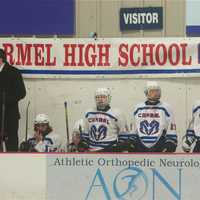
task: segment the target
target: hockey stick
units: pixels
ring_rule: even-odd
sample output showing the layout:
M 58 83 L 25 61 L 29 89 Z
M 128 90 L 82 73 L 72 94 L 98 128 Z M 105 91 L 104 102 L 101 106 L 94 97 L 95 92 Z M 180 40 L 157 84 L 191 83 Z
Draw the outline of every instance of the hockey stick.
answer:
M 64 103 L 65 111 L 65 119 L 66 127 L 67 141 L 67 152 L 69 152 L 69 131 L 68 118 L 68 108 L 66 100 Z
M 25 132 L 26 130 L 25 135 L 25 142 L 27 142 L 28 138 L 28 122 L 29 118 L 28 120 L 29 116 L 29 109 L 30 101 L 28 101 L 28 104 L 26 110 L 26 128 Z
M 4 134 L 5 128 L 5 98 L 6 94 L 5 96 L 5 91 L 3 91 L 2 98 L 2 111 L 1 115 L 2 113 L 1 118 L 1 128 L 0 143 L 1 141 L 0 146 L 0 151 L 2 152 L 6 152 L 5 137 L 4 139 L 5 135 L 5 132 Z

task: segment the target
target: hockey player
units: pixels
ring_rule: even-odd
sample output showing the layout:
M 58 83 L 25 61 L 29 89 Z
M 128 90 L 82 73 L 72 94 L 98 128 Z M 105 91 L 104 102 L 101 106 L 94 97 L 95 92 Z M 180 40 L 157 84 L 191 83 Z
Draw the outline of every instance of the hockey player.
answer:
M 188 128 L 186 132 L 186 134 L 183 138 L 182 143 L 182 148 L 184 152 L 191 152 L 189 151 L 196 152 L 200 152 L 200 117 L 199 119 L 200 113 L 200 101 L 198 101 L 193 105 L 192 112 L 192 119 L 189 124 Z
M 133 115 L 133 131 L 134 137 L 132 137 L 132 142 L 135 147 L 134 151 L 137 152 L 175 152 L 177 146 L 177 142 L 176 125 L 174 119 L 174 117 L 169 105 L 160 101 L 161 95 L 161 89 L 156 81 L 151 81 L 146 83 L 147 84 L 144 92 L 147 98 L 145 102 L 137 105 L 134 110 Z
M 83 135 L 84 129 L 84 123 L 83 119 L 81 119 L 77 121 L 76 122 L 73 129 L 72 137 L 72 141 L 69 145 L 67 149 L 68 149 L 69 152 L 84 152 L 88 151 L 89 146 L 88 145 L 87 141 L 86 141 L 80 137 L 84 136 Z
M 29 136 L 27 141 L 23 141 L 20 146 L 20 151 L 29 152 L 56 152 L 60 150 L 61 144 L 60 136 L 52 132 L 54 131 L 50 125 L 50 121 L 47 115 L 45 114 L 38 114 L 35 119 L 34 124 L 34 135 L 31 137 Z
M 129 136 L 128 130 L 125 118 L 122 113 L 118 110 L 112 109 L 110 105 L 111 99 L 111 94 L 109 88 L 98 88 L 95 93 L 96 108 L 90 109 L 85 113 L 83 120 L 83 125 L 84 127 L 81 132 L 81 142 L 87 143 L 87 151 L 110 152 L 128 151 L 130 147 L 128 142 Z

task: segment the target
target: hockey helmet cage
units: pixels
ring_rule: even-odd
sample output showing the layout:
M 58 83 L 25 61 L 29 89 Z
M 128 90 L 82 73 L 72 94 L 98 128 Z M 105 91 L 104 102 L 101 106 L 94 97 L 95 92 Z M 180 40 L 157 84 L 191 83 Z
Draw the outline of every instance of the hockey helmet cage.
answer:
M 161 95 L 161 89 L 157 82 L 155 81 L 148 81 L 144 90 L 145 95 L 147 96 L 149 91 L 152 90 L 159 90 Z
M 111 92 L 109 88 L 98 88 L 95 93 L 95 98 L 98 96 L 104 95 L 107 96 L 107 104 L 109 105 L 111 101 Z

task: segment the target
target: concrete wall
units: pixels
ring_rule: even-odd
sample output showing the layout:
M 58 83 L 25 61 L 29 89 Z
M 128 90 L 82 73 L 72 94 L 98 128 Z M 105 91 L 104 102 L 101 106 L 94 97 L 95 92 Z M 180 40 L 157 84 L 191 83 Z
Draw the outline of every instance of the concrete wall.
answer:
M 145 100 L 144 89 L 145 83 L 150 79 L 96 79 L 89 80 L 83 79 L 78 80 L 56 79 L 36 79 L 38 80 L 25 79 L 25 83 L 27 88 L 27 96 L 24 100 L 20 102 L 21 117 L 20 124 L 20 138 L 25 137 L 25 113 L 28 100 L 31 100 L 29 116 L 29 132 L 32 132 L 33 128 L 33 122 L 34 118 L 37 113 L 48 113 L 55 131 L 61 135 L 65 140 L 66 136 L 65 118 L 64 105 L 64 101 L 67 101 L 69 105 L 68 109 L 69 119 L 69 128 L 71 133 L 75 121 L 81 118 L 87 109 L 95 105 L 94 98 L 94 91 L 99 87 L 109 87 L 112 92 L 112 100 L 111 105 L 120 109 L 123 110 L 127 118 L 129 124 L 130 124 L 134 106 L 138 103 Z M 188 122 L 191 117 L 191 110 L 193 102 L 199 98 L 198 92 L 200 89 L 199 79 L 197 78 L 188 79 L 182 78 L 170 78 L 166 79 L 156 79 L 159 83 L 162 89 L 162 100 L 170 104 L 174 111 L 175 117 L 177 124 L 177 130 L 179 137 L 179 142 L 185 132 Z M 178 150 L 181 150 L 179 146 Z
M 97 32 L 99 37 L 172 37 L 176 37 L 185 36 L 185 0 L 76 0 L 76 10 L 77 14 L 76 19 L 76 37 L 88 37 L 88 33 L 92 31 Z M 119 21 L 119 14 L 120 8 L 139 7 L 150 7 L 154 7 L 158 6 L 163 8 L 163 30 L 159 30 L 153 31 L 149 30 L 143 31 L 134 31 L 120 32 Z

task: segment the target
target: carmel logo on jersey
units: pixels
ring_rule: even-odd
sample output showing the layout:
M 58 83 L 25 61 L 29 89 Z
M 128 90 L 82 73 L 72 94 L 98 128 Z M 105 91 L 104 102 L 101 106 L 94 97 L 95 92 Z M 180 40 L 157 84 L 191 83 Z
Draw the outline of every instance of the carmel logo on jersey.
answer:
M 95 117 L 97 118 L 88 118 L 88 122 L 90 123 L 95 122 L 99 122 L 109 124 L 109 120 L 108 119 L 99 117 L 100 118 Z
M 140 113 L 139 112 L 138 117 L 145 118 L 149 117 L 152 118 L 160 118 L 159 113 Z
M 149 123 L 147 120 L 143 120 L 145 121 L 141 121 L 140 124 L 140 132 L 146 135 L 154 135 L 154 134 L 158 133 L 159 129 L 159 122 L 158 122 L 154 120 Z

